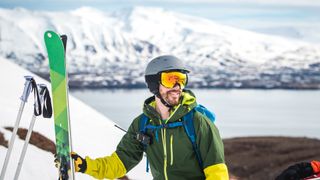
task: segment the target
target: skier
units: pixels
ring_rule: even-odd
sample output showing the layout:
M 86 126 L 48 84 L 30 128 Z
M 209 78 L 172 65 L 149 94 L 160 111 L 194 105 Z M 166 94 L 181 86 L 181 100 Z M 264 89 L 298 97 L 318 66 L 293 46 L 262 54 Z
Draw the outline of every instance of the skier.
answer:
M 140 162 L 145 151 L 150 164 L 152 176 L 155 180 L 170 179 L 178 180 L 181 179 L 206 179 L 225 180 L 229 179 L 227 167 L 224 158 L 224 147 L 217 128 L 214 123 L 211 122 L 207 116 L 192 109 L 197 106 L 195 95 L 189 90 L 184 89 L 188 81 L 188 75 L 189 71 L 184 65 L 182 61 L 175 57 L 170 55 L 163 55 L 155 58 L 149 62 L 145 71 L 145 79 L 149 90 L 155 95 L 144 101 L 143 113 L 134 119 L 127 132 L 119 143 L 115 152 L 109 156 L 93 159 L 88 156 L 84 158 L 73 152 L 71 156 L 74 160 L 75 167 L 75 171 L 85 173 L 99 179 L 104 178 L 108 178 L 112 179 L 122 177 Z M 192 120 L 194 131 L 193 139 L 197 140 L 193 143 L 190 142 L 190 137 L 192 133 L 187 131 L 182 122 L 186 115 L 189 111 L 193 111 Z
M 298 180 L 302 179 L 315 175 L 318 177 L 320 177 L 320 162 L 318 161 L 312 161 L 310 162 L 301 162 L 290 166 L 281 173 L 276 179 L 277 180 Z

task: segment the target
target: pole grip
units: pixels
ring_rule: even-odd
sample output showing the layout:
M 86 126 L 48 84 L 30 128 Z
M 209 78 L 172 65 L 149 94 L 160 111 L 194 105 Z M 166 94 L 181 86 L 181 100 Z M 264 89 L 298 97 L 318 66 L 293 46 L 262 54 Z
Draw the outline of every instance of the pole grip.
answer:
M 23 94 L 22 95 L 20 98 L 22 101 L 26 103 L 29 96 L 31 92 L 32 88 L 32 83 L 30 83 L 34 80 L 32 76 L 24 76 L 26 81 L 25 81 Z

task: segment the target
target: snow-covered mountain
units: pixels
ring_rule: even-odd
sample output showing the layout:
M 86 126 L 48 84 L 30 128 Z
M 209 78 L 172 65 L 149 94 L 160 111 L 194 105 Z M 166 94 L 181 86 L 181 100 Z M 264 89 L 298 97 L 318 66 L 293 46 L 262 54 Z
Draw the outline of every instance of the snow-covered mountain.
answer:
M 115 151 L 116 147 L 124 133 L 120 130 L 114 127 L 115 123 L 85 104 L 72 96 L 69 96 L 70 114 L 72 133 L 73 150 L 83 156 L 89 155 L 93 158 L 102 157 L 109 155 Z M 20 99 L 24 86 L 24 76 L 29 75 L 33 76 L 38 83 L 45 84 L 51 89 L 49 82 L 0 57 L 0 80 L 2 84 L 0 90 L 0 110 L 1 117 L 0 124 L 0 136 L 4 133 L 4 140 L 10 141 L 12 132 L 4 128 L 14 126 L 20 103 Z M 36 180 L 45 179 L 57 179 L 58 174 L 54 164 L 54 156 L 49 152 L 43 150 L 31 144 L 29 144 L 19 178 L 20 179 L 32 179 Z M 14 179 L 15 172 L 17 167 L 24 142 L 20 138 L 16 137 L 11 156 L 6 173 L 5 179 Z M 54 125 L 53 116 L 50 120 L 38 116 L 33 130 L 55 142 Z M 140 164 L 127 174 L 129 178 L 139 180 L 152 179 L 151 174 L 145 172 L 145 159 L 143 159 Z M 33 112 L 33 95 L 30 95 L 28 101 L 25 106 L 19 128 L 20 127 L 28 129 Z M 0 169 L 2 169 L 7 150 L 5 147 L 0 145 Z M 90 176 L 80 173 L 76 173 L 76 179 L 93 179 Z
M 173 54 L 186 61 L 192 72 L 189 84 L 196 87 L 234 87 L 243 88 L 247 87 L 264 88 L 320 88 L 320 44 L 309 44 L 304 42 L 273 36 L 264 35 L 220 25 L 208 20 L 156 8 L 137 7 L 116 12 L 110 13 L 87 7 L 75 10 L 66 12 L 32 11 L 20 8 L 14 9 L 0 9 L 0 56 L 11 60 L 44 77 L 48 78 L 48 62 L 43 40 L 43 35 L 46 30 L 53 30 L 69 37 L 67 48 L 67 57 L 69 69 L 69 78 L 71 87 L 93 86 L 98 87 L 145 87 L 143 75 L 146 64 L 152 57 L 163 54 Z

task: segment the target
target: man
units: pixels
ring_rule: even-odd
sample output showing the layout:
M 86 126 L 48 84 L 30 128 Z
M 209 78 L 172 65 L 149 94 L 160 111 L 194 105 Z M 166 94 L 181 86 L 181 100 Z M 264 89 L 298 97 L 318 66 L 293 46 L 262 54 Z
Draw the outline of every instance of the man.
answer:
M 319 179 L 320 175 L 320 162 L 318 161 L 312 161 L 310 162 L 305 162 L 297 163 L 289 167 L 282 172 L 276 179 L 277 180 L 300 180 L 309 177 L 312 179 L 312 176 L 318 177 L 314 179 Z
M 87 157 L 84 159 L 73 152 L 72 157 L 75 161 L 75 171 L 88 174 L 96 178 L 117 178 L 123 176 L 141 161 L 145 151 L 150 164 L 152 175 L 155 180 L 172 180 L 187 179 L 198 180 L 202 179 L 213 180 L 228 180 L 228 174 L 227 165 L 225 165 L 223 144 L 216 126 L 204 115 L 199 112 L 194 112 L 192 121 L 193 120 L 196 138 L 196 145 L 199 150 L 197 154 L 183 126 L 169 127 L 174 124 L 179 124 L 187 113 L 193 110 L 197 105 L 196 99 L 193 93 L 189 90 L 184 89 L 187 84 L 189 71 L 184 65 L 182 61 L 175 57 L 166 55 L 155 58 L 148 64 L 145 73 L 145 77 L 148 88 L 154 95 L 145 101 L 143 109 L 143 114 L 134 119 L 127 132 L 119 143 L 115 152 L 110 156 L 99 158 L 94 160 Z M 154 129 L 147 129 L 145 133 L 141 133 L 141 122 L 144 117 L 148 117 L 150 126 Z

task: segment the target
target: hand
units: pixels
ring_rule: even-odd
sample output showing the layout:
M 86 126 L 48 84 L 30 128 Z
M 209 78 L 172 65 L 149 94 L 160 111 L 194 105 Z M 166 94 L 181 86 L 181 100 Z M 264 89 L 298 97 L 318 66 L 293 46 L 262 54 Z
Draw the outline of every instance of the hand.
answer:
M 75 152 L 71 152 L 71 157 L 74 161 L 74 165 L 75 169 L 76 172 L 80 172 L 84 173 L 86 171 L 87 167 L 87 163 L 85 159 L 84 159 L 76 153 Z
M 313 169 L 311 165 L 311 163 L 301 162 L 303 163 L 298 163 L 289 167 L 285 170 L 278 176 L 277 175 L 276 180 L 299 180 L 307 177 L 313 175 Z

